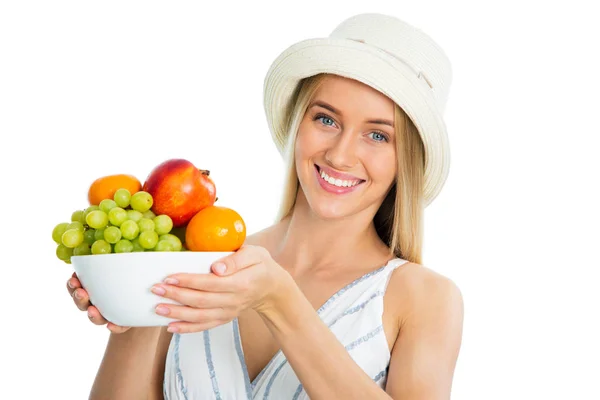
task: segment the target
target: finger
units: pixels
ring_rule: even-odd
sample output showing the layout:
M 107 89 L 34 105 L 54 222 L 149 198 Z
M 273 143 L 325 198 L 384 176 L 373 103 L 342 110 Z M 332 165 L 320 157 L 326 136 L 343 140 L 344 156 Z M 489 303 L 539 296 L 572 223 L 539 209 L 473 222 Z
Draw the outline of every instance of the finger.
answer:
M 225 307 L 235 304 L 236 295 L 233 293 L 208 292 L 170 285 L 156 285 L 152 288 L 152 292 L 164 298 L 168 298 L 181 304 L 197 308 L 204 308 Z
M 202 291 L 219 292 L 232 292 L 233 290 L 228 282 L 217 276 L 211 273 L 205 274 L 183 273 L 179 273 L 170 276 L 163 281 L 168 285 L 175 285 L 179 287 L 183 287 Z
M 89 296 L 85 290 L 81 288 L 77 288 L 72 292 L 73 299 L 77 307 L 82 311 L 86 311 L 87 309 L 91 304 L 89 300 Z
M 108 322 L 107 325 L 107 327 L 112 333 L 119 334 L 123 333 L 130 329 L 130 327 L 124 327 L 116 325 L 110 322 Z
M 165 316 L 180 321 L 205 324 L 213 321 L 217 321 L 224 322 L 222 321 L 233 319 L 233 309 L 223 307 L 202 309 L 185 306 L 169 304 L 159 304 L 154 311 L 159 315 Z
M 217 320 L 205 323 L 177 322 L 170 323 L 167 329 L 168 332 L 184 334 L 182 333 L 189 333 L 205 331 L 226 323 L 230 321 L 215 321 Z
M 226 276 L 231 275 L 240 270 L 260 263 L 270 257 L 270 253 L 263 247 L 250 245 L 243 246 L 237 251 L 221 259 L 214 262 L 211 266 L 213 272 L 220 276 Z
M 73 291 L 78 288 L 81 288 L 82 286 L 76 275 L 76 273 L 73 273 L 71 278 L 68 279 L 67 284 L 67 289 L 69 293 L 72 297 Z
M 108 323 L 108 322 L 100 313 L 98 309 L 94 306 L 89 306 L 87 309 L 88 319 L 89 317 L 90 321 L 97 325 L 103 325 Z

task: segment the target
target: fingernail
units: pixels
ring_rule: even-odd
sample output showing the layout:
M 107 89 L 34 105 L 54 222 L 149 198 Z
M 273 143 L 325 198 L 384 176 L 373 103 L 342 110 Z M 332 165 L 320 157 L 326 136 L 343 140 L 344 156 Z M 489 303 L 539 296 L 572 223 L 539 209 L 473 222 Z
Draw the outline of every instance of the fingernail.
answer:
M 161 296 L 165 294 L 166 292 L 166 291 L 163 287 L 159 286 L 153 286 L 151 290 L 154 293 Z
M 169 326 L 167 330 L 169 332 L 174 333 L 179 332 L 179 329 L 175 326 Z
M 166 278 L 164 281 L 164 283 L 174 285 L 176 285 L 180 282 L 177 279 L 173 278 Z
M 93 315 L 91 314 L 89 310 L 88 309 L 87 314 L 89 319 L 93 319 Z
M 69 288 L 73 289 L 74 287 L 72 284 L 70 279 L 69 278 L 68 283 Z
M 226 269 L 226 265 L 223 263 L 219 262 L 215 264 L 214 265 L 214 269 L 217 273 L 221 274 L 225 273 Z
M 168 315 L 170 311 L 168 307 L 160 305 L 156 307 L 156 313 L 160 315 Z
M 77 290 L 76 289 L 73 293 L 73 296 L 77 299 L 81 299 L 81 296 Z

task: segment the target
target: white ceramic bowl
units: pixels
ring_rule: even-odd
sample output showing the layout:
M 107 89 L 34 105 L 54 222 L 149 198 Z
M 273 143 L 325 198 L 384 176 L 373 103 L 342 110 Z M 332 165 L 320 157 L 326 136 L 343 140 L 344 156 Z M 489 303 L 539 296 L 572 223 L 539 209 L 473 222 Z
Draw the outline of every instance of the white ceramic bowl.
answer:
M 175 320 L 155 313 L 155 307 L 160 303 L 179 304 L 173 301 L 154 294 L 150 290 L 152 286 L 163 281 L 167 276 L 177 273 L 198 273 L 203 274 L 210 273 L 210 267 L 213 262 L 232 253 L 228 252 L 200 252 L 184 251 L 180 252 L 143 252 L 79 256 L 75 256 L 71 258 L 72 265 L 84 289 L 88 292 L 91 302 L 107 320 L 117 325 L 133 327 L 152 326 L 164 326 Z

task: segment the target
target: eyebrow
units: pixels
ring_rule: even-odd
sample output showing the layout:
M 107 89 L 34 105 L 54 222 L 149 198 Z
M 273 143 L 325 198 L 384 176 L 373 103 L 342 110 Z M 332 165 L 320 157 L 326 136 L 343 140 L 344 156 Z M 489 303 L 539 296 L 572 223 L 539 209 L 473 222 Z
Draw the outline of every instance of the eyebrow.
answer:
M 311 108 L 315 106 L 318 106 L 326 109 L 342 117 L 342 113 L 329 104 L 325 102 L 317 100 L 313 102 L 309 108 Z M 387 125 L 393 128 L 394 127 L 393 122 L 388 120 L 382 119 L 372 119 L 374 120 L 369 120 L 366 122 L 371 123 L 378 124 Z

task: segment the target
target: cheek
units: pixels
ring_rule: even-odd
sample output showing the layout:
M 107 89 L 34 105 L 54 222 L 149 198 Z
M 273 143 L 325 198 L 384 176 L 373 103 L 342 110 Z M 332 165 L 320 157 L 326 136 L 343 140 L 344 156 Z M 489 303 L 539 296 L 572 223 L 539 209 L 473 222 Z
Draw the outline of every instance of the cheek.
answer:
M 396 176 L 396 169 L 397 161 L 394 154 L 388 155 L 382 155 L 379 157 L 370 157 L 369 162 L 368 173 L 375 182 L 383 184 L 388 185 L 392 183 Z
M 295 151 L 294 155 L 297 162 L 302 159 L 304 158 L 305 148 L 305 143 L 304 137 L 301 131 L 299 131 L 296 140 L 295 145 L 294 147 Z
M 299 129 L 296 141 L 295 148 L 295 154 L 297 159 L 300 159 L 312 156 L 315 153 L 319 151 L 320 146 L 318 138 L 313 130 L 306 126 L 301 125 Z
M 304 169 L 304 165 L 306 164 L 306 160 L 311 156 L 309 147 L 310 145 L 309 141 L 307 141 L 307 132 L 301 127 L 298 132 L 296 139 L 294 153 L 294 159 L 296 167 L 297 173 L 301 174 Z

